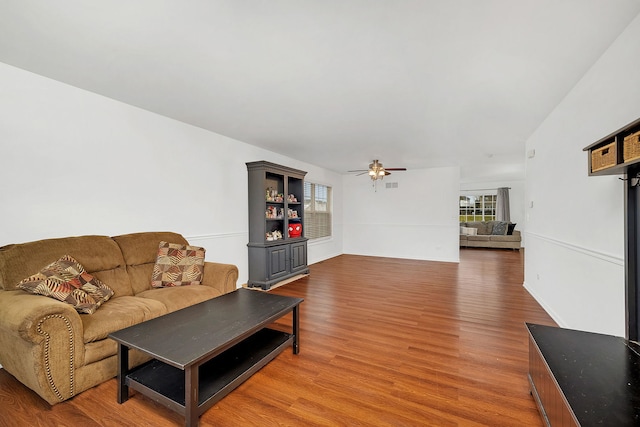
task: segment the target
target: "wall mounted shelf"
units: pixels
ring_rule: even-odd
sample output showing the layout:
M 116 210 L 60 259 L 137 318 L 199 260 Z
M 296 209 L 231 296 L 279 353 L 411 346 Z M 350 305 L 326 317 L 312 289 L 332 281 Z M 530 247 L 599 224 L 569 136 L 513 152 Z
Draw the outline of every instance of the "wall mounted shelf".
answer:
M 640 164 L 640 119 L 639 119 L 598 140 L 582 150 L 589 152 L 588 161 L 588 172 L 590 176 L 607 175 L 614 175 L 625 174 L 631 166 Z

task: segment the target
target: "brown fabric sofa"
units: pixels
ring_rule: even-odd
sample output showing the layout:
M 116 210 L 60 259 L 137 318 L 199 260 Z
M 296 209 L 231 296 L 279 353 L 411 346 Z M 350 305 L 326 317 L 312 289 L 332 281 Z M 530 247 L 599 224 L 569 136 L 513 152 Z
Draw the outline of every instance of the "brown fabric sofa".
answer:
M 166 232 L 147 232 L 110 237 L 104 236 L 86 236 L 51 239 L 0 247 L 0 363 L 4 369 L 52 405 L 70 398 L 115 376 L 117 372 L 117 343 L 106 337 L 109 333 L 221 295 L 235 290 L 239 270 L 233 265 L 205 262 L 202 284 L 176 287 L 151 288 L 151 277 L 160 241 L 188 244 L 181 234 Z M 80 314 L 70 305 L 52 298 L 31 294 L 16 288 L 16 284 L 64 255 L 71 255 L 91 274 L 112 288 L 115 294 L 93 314 Z M 132 350 L 129 363 L 134 366 L 147 360 L 140 354 Z
M 498 221 L 484 221 L 482 222 L 474 222 L 460 223 L 461 227 L 472 228 L 477 230 L 477 235 L 468 235 L 460 234 L 460 247 L 501 248 L 515 249 L 520 250 L 521 246 L 521 232 L 513 229 L 512 234 L 493 234 L 494 227 Z

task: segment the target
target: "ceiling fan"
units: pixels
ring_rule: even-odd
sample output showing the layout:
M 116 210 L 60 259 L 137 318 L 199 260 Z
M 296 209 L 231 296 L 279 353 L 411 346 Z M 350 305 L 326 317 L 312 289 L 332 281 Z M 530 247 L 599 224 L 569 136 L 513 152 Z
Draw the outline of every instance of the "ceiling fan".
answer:
M 361 172 L 357 174 L 358 176 L 367 173 L 374 182 L 379 179 L 382 180 L 386 176 L 392 173 L 388 171 L 406 171 L 406 168 L 385 168 L 382 163 L 377 160 L 373 160 L 369 165 L 369 170 L 352 170 L 347 172 Z

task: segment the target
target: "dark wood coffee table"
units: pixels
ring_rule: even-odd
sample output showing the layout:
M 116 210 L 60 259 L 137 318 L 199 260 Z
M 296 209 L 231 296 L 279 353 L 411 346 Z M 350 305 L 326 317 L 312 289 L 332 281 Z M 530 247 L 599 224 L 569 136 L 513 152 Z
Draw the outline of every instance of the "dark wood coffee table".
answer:
M 118 342 L 118 402 L 123 403 L 129 398 L 129 387 L 183 415 L 187 426 L 197 426 L 199 416 L 278 355 L 288 346 L 292 346 L 294 355 L 299 353 L 299 305 L 304 299 L 269 294 L 253 290 L 239 289 L 230 293 L 113 333 L 108 336 Z M 128 369 L 128 349 L 137 349 L 155 359 L 131 370 Z M 278 331 L 265 327 L 290 312 L 293 312 L 292 333 Z

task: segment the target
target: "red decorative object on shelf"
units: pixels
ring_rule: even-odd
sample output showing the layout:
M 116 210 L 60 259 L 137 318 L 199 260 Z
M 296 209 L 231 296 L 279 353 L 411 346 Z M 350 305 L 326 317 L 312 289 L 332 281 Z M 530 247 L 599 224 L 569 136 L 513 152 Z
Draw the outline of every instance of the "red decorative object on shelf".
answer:
M 301 237 L 302 233 L 302 225 L 299 221 L 297 222 L 290 222 L 289 225 L 288 229 L 289 235 L 290 238 L 294 238 Z

